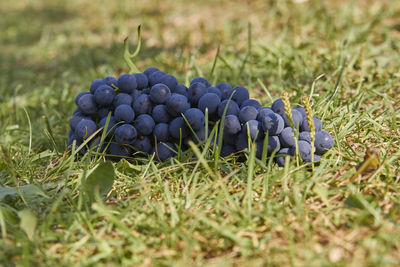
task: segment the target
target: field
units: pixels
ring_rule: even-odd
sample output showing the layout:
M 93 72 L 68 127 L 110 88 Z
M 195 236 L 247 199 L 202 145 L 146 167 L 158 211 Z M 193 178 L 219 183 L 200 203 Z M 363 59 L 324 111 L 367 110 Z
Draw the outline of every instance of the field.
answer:
M 0 6 L 0 162 L 0 266 L 43 265 L 47 266 L 106 265 L 246 266 L 331 266 L 400 266 L 400 1 L 345 1 L 292 0 L 274 1 L 194 1 L 172 0 L 124 1 L 54 0 L 20 1 L 2 0 Z M 142 25 L 142 49 L 135 63 L 140 70 L 154 66 L 174 75 L 187 84 L 195 76 L 204 76 L 214 84 L 224 82 L 248 87 L 251 96 L 268 106 L 286 91 L 293 106 L 299 104 L 302 96 L 310 96 L 314 113 L 323 120 L 323 129 L 332 134 L 336 143 L 313 172 L 294 162 L 286 168 L 256 159 L 251 151 L 243 163 L 233 157 L 214 159 L 207 150 L 199 156 L 185 154 L 160 164 L 149 157 L 115 162 L 106 170 L 115 170 L 115 181 L 107 197 L 91 200 L 84 184 L 91 170 L 105 159 L 88 155 L 78 160 L 66 151 L 70 116 L 75 108 L 74 98 L 77 93 L 88 90 L 92 79 L 128 72 L 123 56 L 123 39 L 128 36 L 133 48 L 137 42 L 136 27 Z M 355 169 L 363 163 L 377 161 L 378 156 L 381 162 L 370 172 Z M 373 151 L 371 157 L 364 157 L 368 148 Z

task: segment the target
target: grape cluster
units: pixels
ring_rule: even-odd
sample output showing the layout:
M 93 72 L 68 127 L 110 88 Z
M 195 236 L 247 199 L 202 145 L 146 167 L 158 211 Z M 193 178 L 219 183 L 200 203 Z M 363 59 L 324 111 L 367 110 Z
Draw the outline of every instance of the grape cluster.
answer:
M 213 140 L 212 144 L 222 143 L 221 156 L 227 156 L 247 149 L 250 141 L 256 143 L 256 157 L 261 157 L 265 146 L 268 155 L 276 153 L 275 161 L 282 167 L 285 163 L 285 155 L 294 155 L 297 147 L 302 160 L 309 163 L 312 159 L 311 137 L 305 109 L 301 107 L 291 108 L 291 119 L 287 118 L 283 101 L 279 99 L 274 102 L 271 107 L 263 107 L 256 99 L 250 99 L 248 90 L 241 86 L 232 87 L 229 83 L 221 83 L 213 87 L 206 78 L 196 77 L 191 82 L 189 88 L 179 83 L 175 77 L 152 67 L 141 73 L 121 75 L 118 79 L 111 77 L 94 80 L 90 86 L 90 92 L 80 92 L 75 99 L 77 107 L 70 120 L 69 147 L 75 142 L 78 147 L 90 136 L 89 147 L 99 148 L 99 137 L 93 138 L 102 134 L 106 136 L 106 142 L 102 142 L 101 150 L 115 159 L 130 157 L 135 153 L 150 154 L 155 153 L 156 159 L 163 161 L 176 155 L 178 147 L 182 150 L 187 149 L 189 141 L 198 142 L 204 141 L 207 132 L 211 133 L 212 125 L 223 118 L 223 141 L 218 143 L 218 133 Z M 333 146 L 333 139 L 329 133 L 322 131 L 322 122 L 314 116 L 315 140 L 315 148 L 314 161 L 319 160 L 322 155 Z M 208 114 L 209 128 L 205 129 L 205 114 Z M 79 153 L 86 153 L 84 148 Z M 295 136 L 299 139 L 296 145 Z

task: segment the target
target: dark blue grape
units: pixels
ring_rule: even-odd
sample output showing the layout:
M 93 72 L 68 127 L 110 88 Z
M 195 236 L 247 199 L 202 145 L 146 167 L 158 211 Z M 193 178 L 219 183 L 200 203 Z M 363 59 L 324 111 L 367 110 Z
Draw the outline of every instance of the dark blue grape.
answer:
M 299 140 L 308 141 L 306 142 L 311 143 L 311 139 L 310 132 L 304 131 L 302 132 L 300 132 L 299 136 Z
M 258 112 L 259 112 L 257 117 L 257 121 L 258 119 L 261 123 L 262 122 L 262 118 L 266 116 L 266 115 L 270 113 L 274 113 L 271 108 L 265 107 L 263 107 L 259 109 Z
M 113 104 L 114 109 L 121 105 L 125 104 L 131 106 L 132 104 L 132 96 L 128 94 L 124 93 L 120 93 L 114 97 Z
M 123 74 L 118 78 L 118 87 L 120 91 L 120 92 L 130 94 L 136 89 L 137 89 L 137 84 L 135 76 L 131 74 L 127 73 Z
M 95 91 L 94 98 L 98 106 L 102 106 L 102 107 L 111 105 L 113 102 L 115 95 L 114 89 L 111 87 L 107 85 L 102 85 Z
M 160 161 L 164 161 L 169 158 L 173 157 L 176 153 L 174 151 L 174 146 L 172 143 L 168 142 L 161 142 L 157 144 L 155 150 L 155 158 L 159 160 Z
M 207 93 L 212 93 L 216 94 L 221 100 L 222 94 L 219 88 L 215 87 L 208 87 L 207 89 Z
M 115 139 L 117 143 L 122 144 L 133 144 L 137 137 L 137 132 L 135 128 L 135 127 L 130 124 L 123 124 L 116 128 L 115 135 Z
M 168 74 L 161 77 L 160 83 L 165 85 L 169 88 L 171 92 L 175 91 L 178 85 L 178 81 L 177 81 L 176 77 Z
M 221 100 L 224 100 L 229 98 L 231 93 L 232 93 L 232 86 L 227 83 L 221 83 L 216 86 L 221 92 Z
M 276 155 L 275 160 L 277 164 L 281 167 L 284 167 L 285 165 L 285 158 L 287 155 L 292 156 L 294 156 L 294 150 L 290 148 L 283 148 L 279 150 L 279 151 Z
M 278 136 L 268 136 L 268 153 L 271 154 L 276 150 L 277 151 L 279 151 L 281 147 L 280 141 Z
M 195 132 L 195 134 L 192 134 L 186 137 L 184 141 L 184 144 L 187 145 L 189 144 L 189 141 L 191 141 L 198 145 L 199 141 L 202 142 L 205 140 L 205 128 L 203 128 Z
M 109 122 L 106 130 L 107 136 L 111 136 L 114 135 L 116 128 L 117 121 L 115 120 L 114 116 L 110 116 Z M 108 117 L 104 117 L 100 120 L 99 124 L 99 128 L 103 127 L 105 128 L 107 120 Z
M 94 121 L 87 119 L 83 119 L 77 124 L 75 129 L 75 133 L 78 137 L 82 139 L 90 137 L 90 136 L 96 132 L 97 128 L 96 124 Z
M 174 93 L 183 95 L 187 97 L 188 97 L 188 89 L 185 85 L 179 84 L 178 84 L 176 88 L 172 89 L 171 88 L 171 93 Z
M 134 102 L 137 98 L 138 97 L 142 94 L 141 93 L 139 90 L 134 90 L 130 95 L 132 98 L 132 103 L 134 103 Z
M 207 93 L 207 88 L 203 83 L 197 82 L 192 84 L 191 84 L 188 90 L 188 96 L 189 100 L 192 105 L 193 106 L 197 106 L 199 100 L 203 95 Z
M 322 123 L 320 119 L 315 116 L 313 116 L 314 125 L 315 129 L 315 132 L 319 132 L 322 131 Z M 308 124 L 308 120 L 305 118 L 302 123 L 300 129 L 302 131 L 306 131 L 310 132 L 310 129 Z
M 141 94 L 135 99 L 132 105 L 133 108 L 136 115 L 144 114 L 148 114 L 151 112 L 152 108 L 152 103 L 149 96 L 146 94 Z
M 236 152 L 236 147 L 232 145 L 226 144 L 224 144 L 221 149 L 221 153 L 219 154 L 223 157 L 226 157 Z
M 159 123 L 155 125 L 153 132 L 154 137 L 156 137 L 156 140 L 160 142 L 164 142 L 168 141 L 169 137 L 169 125 L 166 123 Z
M 224 128 L 223 136 L 223 140 L 224 144 L 235 145 L 236 145 L 237 137 L 237 135 L 236 134 L 232 135 L 227 133 Z
M 256 108 L 252 106 L 246 106 L 241 109 L 239 114 L 239 118 L 242 123 L 246 123 L 248 121 L 252 120 L 256 120 L 258 115 L 258 112 Z
M 148 88 L 143 90 L 142 89 L 141 94 L 145 94 L 149 95 L 150 93 L 150 88 L 149 90 Z
M 280 142 L 278 137 L 276 136 L 268 136 L 268 140 L 264 140 L 266 139 L 264 138 L 257 140 L 256 145 L 256 156 L 259 158 L 263 157 L 262 156 L 264 146 L 264 142 L 267 142 L 267 148 L 266 146 L 267 151 L 267 154 L 271 155 L 274 151 L 279 151 L 280 149 Z
M 74 133 L 69 137 L 68 141 L 68 145 L 67 146 L 71 148 L 72 148 L 72 145 L 75 140 L 76 143 L 76 148 L 80 146 L 82 144 L 82 140 L 79 136 Z
M 226 113 L 226 115 L 233 115 L 238 116 L 240 111 L 238 104 L 235 101 L 231 100 L 225 100 L 221 102 L 218 107 L 218 114 L 220 118 L 221 116 L 222 118 L 225 107 L 229 101 L 228 107 Z
M 303 117 L 299 111 L 295 109 L 291 109 L 292 114 L 292 118 L 294 125 L 295 129 L 300 128 L 303 122 Z M 285 127 L 291 127 L 291 124 L 289 120 L 286 115 L 286 113 L 285 112 L 282 116 L 283 120 L 284 118 Z
M 131 157 L 133 152 L 133 150 L 131 147 L 124 145 L 115 143 L 111 143 L 109 146 L 110 154 L 114 157 L 110 157 L 114 160 L 119 160 L 123 158 Z
M 137 73 L 132 75 L 135 77 L 137 85 L 137 89 L 141 90 L 144 89 L 148 88 L 148 77 L 143 73 Z
M 243 125 L 243 131 L 245 135 L 245 136 L 249 136 L 254 140 L 259 137 L 260 137 L 261 133 L 260 132 L 260 122 L 256 120 L 250 120 Z
M 167 108 L 169 114 L 174 117 L 178 116 L 182 113 L 183 113 L 188 109 L 190 108 L 190 105 L 187 98 L 185 96 L 178 94 L 172 94 L 170 98 L 168 100 L 166 104 Z
M 106 85 L 113 87 L 113 86 L 117 86 L 118 82 L 116 78 L 115 80 L 115 78 L 111 76 L 108 76 L 104 78 L 103 81 Z
M 265 115 L 265 116 L 261 118 L 261 122 L 263 130 L 266 132 L 268 132 L 269 136 L 272 136 L 277 135 L 281 133 L 284 127 L 284 122 L 282 118 L 279 114 L 273 113 L 269 113 Z
M 168 123 L 170 120 L 170 116 L 168 112 L 167 107 L 166 105 L 158 105 L 154 107 L 152 111 L 152 116 L 155 122 L 158 123 Z
M 152 73 L 159 71 L 158 69 L 154 67 L 149 67 L 151 68 L 146 69 L 144 72 L 145 75 L 149 78 Z
M 289 147 L 295 146 L 295 142 L 293 130 L 291 127 L 287 127 L 283 129 L 279 137 L 282 147 L 291 148 Z
M 299 153 L 301 158 L 303 162 L 311 162 L 312 149 L 310 143 L 306 142 L 307 141 L 300 140 L 298 143 Z
M 98 114 L 98 118 L 103 119 L 101 118 L 107 117 L 112 108 L 108 106 L 107 107 L 103 107 L 99 109 L 98 108 L 97 116 Z
M 206 93 L 199 99 L 198 104 L 198 108 L 205 113 L 205 109 L 207 108 L 208 110 L 208 114 L 210 115 L 216 113 L 217 109 L 218 111 L 218 106 L 221 102 L 220 97 L 218 97 L 218 95 L 214 93 Z
M 88 116 L 83 115 L 81 112 L 78 112 L 74 114 L 70 119 L 70 127 L 74 132 L 77 125 L 81 120 L 88 119 L 90 120 L 91 118 Z
M 195 132 L 196 131 L 202 129 L 205 125 L 205 118 L 204 113 L 199 109 L 195 108 L 191 108 L 187 110 L 186 110 L 184 114 L 185 117 L 189 124 Z
M 150 98 L 152 102 L 158 104 L 162 104 L 166 102 L 170 97 L 171 96 L 171 92 L 169 88 L 165 84 L 159 83 L 151 87 L 150 94 Z
M 152 150 L 152 145 L 150 137 L 146 136 L 141 136 L 136 139 L 132 146 L 137 150 L 145 153 L 150 154 Z
M 150 135 L 154 129 L 155 123 L 153 119 L 150 115 L 146 114 L 140 114 L 136 119 L 134 123 L 134 127 L 135 127 L 139 135 Z
M 169 123 L 169 129 L 170 135 L 174 138 L 179 139 L 180 137 L 185 138 L 190 132 L 185 121 L 182 117 L 178 117 L 174 119 Z
M 77 105 L 82 114 L 87 115 L 92 115 L 96 113 L 97 111 L 97 106 L 93 95 L 91 94 L 84 94 L 86 95 L 82 95 L 79 99 Z
M 296 110 L 301 113 L 301 114 L 303 118 L 303 120 L 307 118 L 306 112 L 304 108 L 305 107 L 297 106 L 299 107 L 295 107 L 292 109 Z
M 282 100 L 283 99 L 278 99 L 274 101 L 271 107 L 272 110 L 276 113 L 280 115 L 285 113 L 284 104 Z
M 197 77 L 193 79 L 190 84 L 192 85 L 196 83 L 201 83 L 207 88 L 211 86 L 211 85 L 208 80 L 202 77 Z
M 157 72 L 153 72 L 149 77 L 149 86 L 151 87 L 155 85 L 156 84 L 160 83 L 163 76 L 168 75 L 164 72 L 160 71 L 155 71 Z
M 117 107 L 114 112 L 114 116 L 116 121 L 121 122 L 129 123 L 133 122 L 133 121 L 135 117 L 135 113 L 131 106 L 124 104 Z
M 241 108 L 242 108 L 246 106 L 252 106 L 258 110 L 261 109 L 261 105 L 257 100 L 253 99 L 248 99 L 244 101 L 243 102 L 240 107 Z
M 237 135 L 237 139 L 236 148 L 238 151 L 247 150 L 248 148 L 248 137 L 242 132 L 241 132 Z
M 224 132 L 228 133 L 226 134 L 234 135 L 240 132 L 241 130 L 241 125 L 239 120 L 237 116 L 233 115 L 228 115 L 225 117 L 224 126 Z
M 233 100 L 240 106 L 244 101 L 249 99 L 249 93 L 247 89 L 241 86 L 237 86 L 233 88 L 233 93 L 232 100 Z
M 93 80 L 93 81 L 90 86 L 90 93 L 94 94 L 97 88 L 101 86 L 101 85 L 105 85 L 106 84 L 103 79 L 97 79 Z
M 324 154 L 330 149 L 333 147 L 334 143 L 332 136 L 327 132 L 323 131 L 319 131 L 321 132 L 316 132 L 315 137 L 315 141 L 314 143 L 316 151 L 315 153 L 319 155 L 323 155 Z
M 77 106 L 78 104 L 78 102 L 81 96 L 88 94 L 91 94 L 88 92 L 82 92 L 78 93 L 78 94 L 75 98 L 75 102 Z

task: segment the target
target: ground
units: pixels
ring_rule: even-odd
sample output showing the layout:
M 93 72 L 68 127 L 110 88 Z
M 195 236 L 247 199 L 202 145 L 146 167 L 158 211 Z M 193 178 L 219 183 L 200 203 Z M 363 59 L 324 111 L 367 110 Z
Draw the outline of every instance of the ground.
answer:
M 319 1 L 315 0 L 253 1 L 158 1 L 23 0 L 19 1 L 3 0 L 1 4 L 0 29 L 0 248 L 0 263 L 6 266 L 38 264 L 49 265 L 179 265 L 305 265 L 309 266 L 332 265 L 367 266 L 400 264 L 400 71 L 400 3 L 396 1 Z M 69 118 L 74 109 L 74 95 L 87 90 L 93 79 L 129 71 L 122 58 L 124 37 L 129 36 L 133 47 L 136 42 L 136 27 L 142 25 L 143 48 L 135 62 L 141 71 L 152 65 L 175 75 L 184 83 L 201 74 L 214 83 L 227 82 L 249 88 L 252 96 L 267 105 L 287 91 L 293 106 L 299 103 L 302 96 L 310 96 L 314 113 L 323 120 L 323 128 L 334 136 L 335 147 L 323 157 L 322 163 L 313 172 L 295 163 L 286 168 L 256 160 L 250 155 L 244 163 L 231 158 L 215 160 L 206 149 L 200 160 L 187 154 L 161 164 L 147 158 L 111 163 L 116 175 L 114 184 L 106 198 L 90 200 L 81 182 L 96 165 L 103 161 L 102 157 L 85 157 L 77 160 L 66 151 Z M 356 171 L 356 166 L 363 162 L 368 147 L 373 151 L 370 160 L 379 157 L 380 163 L 370 172 Z M 213 68 L 219 44 L 220 53 Z

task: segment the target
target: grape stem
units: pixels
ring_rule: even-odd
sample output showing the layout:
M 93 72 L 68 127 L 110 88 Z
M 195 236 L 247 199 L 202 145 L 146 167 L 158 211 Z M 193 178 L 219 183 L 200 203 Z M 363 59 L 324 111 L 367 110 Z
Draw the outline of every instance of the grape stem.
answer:
M 129 50 L 129 46 L 128 37 L 125 38 L 124 43 L 124 56 L 123 54 L 124 59 L 128 66 L 131 74 L 138 73 L 140 72 L 138 68 L 135 65 L 132 60 L 133 59 L 138 55 L 141 47 L 141 25 L 139 25 L 137 29 L 138 39 L 138 41 L 136 49 L 134 53 L 132 55 Z

